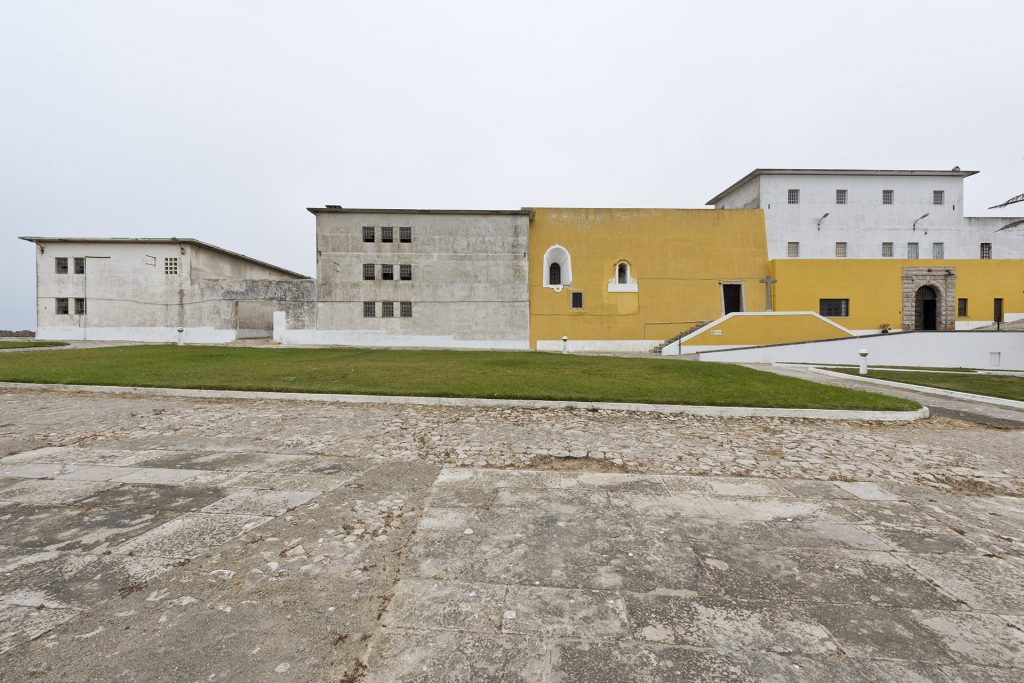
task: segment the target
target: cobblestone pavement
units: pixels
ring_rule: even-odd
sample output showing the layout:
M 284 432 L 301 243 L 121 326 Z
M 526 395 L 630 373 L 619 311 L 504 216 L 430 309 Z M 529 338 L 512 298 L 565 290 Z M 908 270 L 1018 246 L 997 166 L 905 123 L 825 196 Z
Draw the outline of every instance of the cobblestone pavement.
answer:
M 1018 681 L 1024 671 L 1024 490 L 1022 432 L 939 418 L 908 424 L 712 418 L 598 411 L 497 409 L 138 397 L 17 390 L 0 396 L 0 680 L 275 680 L 412 681 L 909 680 Z

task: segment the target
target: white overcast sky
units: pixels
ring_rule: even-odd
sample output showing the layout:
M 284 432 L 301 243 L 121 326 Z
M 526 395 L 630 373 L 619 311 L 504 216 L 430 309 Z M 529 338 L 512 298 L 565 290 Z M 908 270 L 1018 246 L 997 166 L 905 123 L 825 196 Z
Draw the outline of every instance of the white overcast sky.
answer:
M 304 208 L 331 203 L 354 207 L 517 208 L 524 206 L 612 206 L 697 207 L 755 167 L 962 168 L 983 171 L 967 181 L 966 210 L 973 215 L 993 215 L 984 208 L 1024 191 L 1024 3 L 1017 0 L 698 1 L 429 1 L 416 2 L 0 0 L 0 328 L 34 328 L 34 251 L 18 235 L 195 237 L 309 274 L 315 273 L 314 219 Z

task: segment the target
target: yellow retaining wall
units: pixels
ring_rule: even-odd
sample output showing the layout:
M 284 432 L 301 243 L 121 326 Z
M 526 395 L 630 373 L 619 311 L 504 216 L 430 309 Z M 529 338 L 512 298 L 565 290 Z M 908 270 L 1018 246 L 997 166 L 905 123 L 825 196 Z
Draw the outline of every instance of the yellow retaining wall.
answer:
M 720 287 L 721 281 L 743 283 L 744 311 L 764 311 L 765 288 L 759 281 L 769 273 L 763 212 L 759 210 L 536 208 L 531 223 L 529 264 L 530 328 L 531 348 L 536 348 L 537 340 L 560 340 L 564 334 L 572 340 L 651 340 L 656 343 L 681 333 L 698 322 L 717 319 L 724 313 Z M 557 243 L 571 254 L 572 283 L 558 292 L 544 286 L 544 252 Z M 620 260 L 628 261 L 638 292 L 609 292 L 609 283 Z M 571 310 L 572 291 L 584 292 L 584 309 Z
M 836 327 L 827 320 L 810 313 L 780 314 L 767 313 L 755 314 L 729 316 L 716 324 L 682 342 L 682 347 L 724 345 L 734 346 L 761 345 L 853 337 L 848 330 Z
M 922 268 L 956 268 L 956 298 L 968 298 L 968 316 L 955 318 L 957 322 L 991 321 L 993 317 L 993 298 L 1004 298 L 1004 313 L 1024 313 L 1024 261 L 1009 259 L 975 260 L 887 259 L 778 259 L 771 262 L 772 272 L 777 281 L 774 287 L 774 309 L 780 311 L 819 311 L 819 298 L 849 299 L 849 316 L 831 318 L 850 330 L 878 330 L 881 324 L 888 324 L 893 330 L 902 328 L 902 271 L 903 267 Z

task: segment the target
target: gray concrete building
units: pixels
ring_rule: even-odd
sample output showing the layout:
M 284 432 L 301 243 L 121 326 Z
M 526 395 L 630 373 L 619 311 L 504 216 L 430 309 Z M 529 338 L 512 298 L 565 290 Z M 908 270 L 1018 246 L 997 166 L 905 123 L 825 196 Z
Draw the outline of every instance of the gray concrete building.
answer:
M 225 343 L 241 338 L 271 337 L 275 310 L 285 313 L 293 325 L 307 325 L 312 314 L 315 288 L 312 278 L 198 240 L 183 238 L 89 238 L 21 237 L 36 244 L 37 337 L 41 339 L 80 340 L 116 340 L 159 342 Z
M 317 258 L 317 293 L 313 325 L 305 325 L 281 315 L 274 337 L 284 343 L 506 349 L 527 349 L 529 345 L 528 258 L 529 212 L 521 210 L 485 211 L 352 209 L 329 205 L 308 210 L 316 216 Z

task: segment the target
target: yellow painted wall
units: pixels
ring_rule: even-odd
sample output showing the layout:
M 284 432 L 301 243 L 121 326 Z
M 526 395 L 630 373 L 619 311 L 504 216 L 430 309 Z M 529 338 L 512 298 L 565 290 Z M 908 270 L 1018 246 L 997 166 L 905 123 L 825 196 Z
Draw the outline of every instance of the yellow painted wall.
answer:
M 760 345 L 850 337 L 852 334 L 837 328 L 829 322 L 811 314 L 799 315 L 782 315 L 765 314 L 734 316 L 683 342 L 683 346 L 738 345 Z
M 722 281 L 743 283 L 746 311 L 764 311 L 765 287 L 758 281 L 769 272 L 762 210 L 591 209 L 537 208 L 531 221 L 529 265 L 530 327 L 531 347 L 539 340 L 560 340 L 564 334 L 573 340 L 664 340 L 685 331 L 699 321 L 712 321 L 723 314 L 720 287 Z M 573 281 L 560 292 L 544 287 L 544 253 L 556 243 L 569 250 Z M 608 283 L 619 260 L 626 260 L 639 287 L 636 293 L 608 292 Z M 571 291 L 584 292 L 584 309 L 577 311 L 571 309 Z
M 968 298 L 968 317 L 956 317 L 957 321 L 991 321 L 993 316 L 993 298 L 1004 297 L 1004 313 L 1024 313 L 1024 261 L 1007 259 L 978 260 L 880 259 L 780 259 L 771 261 L 773 275 L 776 279 L 774 298 L 775 309 L 782 311 L 818 311 L 820 298 L 849 298 L 849 318 L 833 318 L 838 323 L 852 330 L 877 330 L 884 322 L 894 329 L 902 327 L 902 268 L 907 267 L 956 268 L 956 298 Z

